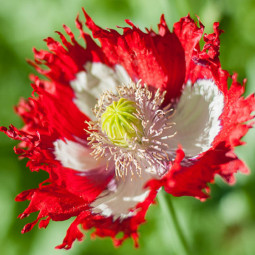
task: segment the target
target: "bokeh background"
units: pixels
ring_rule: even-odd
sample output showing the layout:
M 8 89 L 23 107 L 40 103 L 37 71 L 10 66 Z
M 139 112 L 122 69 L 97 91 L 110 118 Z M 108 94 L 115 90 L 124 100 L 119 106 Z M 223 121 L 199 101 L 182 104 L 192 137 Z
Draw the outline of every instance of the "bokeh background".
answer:
M 246 95 L 255 91 L 255 0 L 74 0 L 70 1 L 62 0 L 0 0 L 0 125 L 6 125 L 13 124 L 21 128 L 23 122 L 14 114 L 13 107 L 18 101 L 20 97 L 30 97 L 31 89 L 28 75 L 34 71 L 24 60 L 33 58 L 31 47 L 46 48 L 43 39 L 49 36 L 58 37 L 54 34 L 55 30 L 63 31 L 62 24 L 68 25 L 78 35 L 74 22 L 77 13 L 81 13 L 81 6 L 85 7 L 87 11 L 100 26 L 113 28 L 117 25 L 124 26 L 124 19 L 130 19 L 141 28 L 148 27 L 156 28 L 161 14 L 165 13 L 167 22 L 170 27 L 183 16 L 189 13 L 194 18 L 198 15 L 206 27 L 206 32 L 212 32 L 213 21 L 220 21 L 220 26 L 225 32 L 221 37 L 221 53 L 220 57 L 223 68 L 233 72 L 239 72 L 239 82 L 247 76 L 248 80 Z M 114 248 L 110 239 L 97 240 L 90 240 L 89 233 L 83 243 L 75 243 L 73 248 L 68 251 L 53 249 L 56 245 L 60 244 L 65 235 L 66 230 L 73 219 L 65 222 L 51 222 L 46 230 L 38 230 L 36 226 L 31 232 L 23 235 L 20 232 L 24 224 L 32 220 L 37 215 L 32 215 L 29 219 L 19 220 L 16 216 L 26 208 L 27 203 L 14 203 L 15 196 L 23 190 L 37 187 L 38 183 L 47 177 L 45 173 L 31 173 L 25 166 L 27 160 L 19 161 L 14 153 L 12 147 L 17 144 L 0 133 L 0 255 L 55 255 L 65 254 L 70 255 L 93 254 L 176 254 L 181 255 L 171 222 L 162 208 L 159 204 L 152 206 L 147 215 L 148 222 L 140 227 L 140 249 L 135 249 L 131 240 L 126 241 L 123 246 L 118 249 Z M 185 197 L 172 199 L 178 219 L 194 255 L 255 255 L 255 133 L 253 129 L 244 139 L 248 144 L 236 150 L 239 156 L 246 161 L 251 170 L 251 175 L 237 175 L 237 183 L 233 186 L 229 186 L 217 177 L 215 185 L 211 186 L 211 198 L 203 203 L 193 198 Z

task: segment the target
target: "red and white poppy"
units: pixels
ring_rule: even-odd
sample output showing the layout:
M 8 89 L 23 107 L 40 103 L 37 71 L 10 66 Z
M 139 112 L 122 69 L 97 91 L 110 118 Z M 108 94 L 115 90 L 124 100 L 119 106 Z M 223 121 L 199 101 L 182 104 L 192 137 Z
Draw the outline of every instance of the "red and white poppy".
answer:
M 122 34 L 114 30 L 99 28 L 84 10 L 87 27 L 91 30 L 93 37 L 100 42 L 100 46 L 84 31 L 78 17 L 75 23 L 87 47 L 79 45 L 69 27 L 63 26 L 71 41 L 58 31 L 62 44 L 49 37 L 45 40 L 50 51 L 34 49 L 35 60 L 30 62 L 40 74 L 46 76 L 45 81 L 31 74 L 33 92 L 32 97 L 26 100 L 22 99 L 16 109 L 26 125 L 21 129 L 1 127 L 1 131 L 6 133 L 10 138 L 21 141 L 15 151 L 22 158 L 29 158 L 27 165 L 32 171 L 45 170 L 49 176 L 38 188 L 25 191 L 16 197 L 16 201 L 30 200 L 29 207 L 18 217 L 23 218 L 39 210 L 38 218 L 24 227 L 22 233 L 30 231 L 36 223 L 45 228 L 51 220 L 59 222 L 75 216 L 62 244 L 56 247 L 69 249 L 75 240 L 82 240 L 83 235 L 78 226 L 85 230 L 95 228 L 93 235 L 112 238 L 117 247 L 127 238 L 131 236 L 138 245 L 138 226 L 144 222 L 147 209 L 153 202 L 161 186 L 166 192 L 175 196 L 192 196 L 202 200 L 208 197 L 208 183 L 213 182 L 216 173 L 231 185 L 234 181 L 234 174 L 238 171 L 248 173 L 247 166 L 234 154 L 234 147 L 243 144 L 241 139 L 252 125 L 247 122 L 253 118 L 251 114 L 255 109 L 254 94 L 244 99 L 245 84 L 238 83 L 236 74 L 232 75 L 222 69 L 219 59 L 220 33 L 219 24 L 215 22 L 213 34 L 204 34 L 204 25 L 198 24 L 188 16 L 175 23 L 171 33 L 162 15 L 157 33 L 152 30 L 142 31 L 128 20 Z M 116 105 L 129 110 L 115 123 L 109 121 L 109 106 Z M 129 127 L 127 132 L 118 131 L 118 127 L 124 128 L 125 124 Z M 201 50 L 199 44 L 203 37 L 204 45 Z M 124 233 L 120 239 L 116 237 L 119 232 Z M 233 82 L 228 89 L 228 81 Z

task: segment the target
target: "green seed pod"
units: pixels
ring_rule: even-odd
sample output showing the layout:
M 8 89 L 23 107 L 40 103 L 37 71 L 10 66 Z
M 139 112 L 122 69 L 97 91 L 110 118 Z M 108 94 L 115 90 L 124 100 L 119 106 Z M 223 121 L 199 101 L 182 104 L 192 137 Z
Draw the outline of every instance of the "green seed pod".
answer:
M 123 147 L 128 147 L 130 140 L 137 137 L 137 142 L 140 142 L 143 134 L 143 129 L 142 125 L 141 120 L 137 118 L 134 114 L 137 113 L 136 104 L 133 102 L 123 98 L 121 98 L 118 102 L 114 101 L 111 105 L 107 107 L 104 113 L 102 114 L 101 119 L 102 130 L 109 138 L 113 144 Z

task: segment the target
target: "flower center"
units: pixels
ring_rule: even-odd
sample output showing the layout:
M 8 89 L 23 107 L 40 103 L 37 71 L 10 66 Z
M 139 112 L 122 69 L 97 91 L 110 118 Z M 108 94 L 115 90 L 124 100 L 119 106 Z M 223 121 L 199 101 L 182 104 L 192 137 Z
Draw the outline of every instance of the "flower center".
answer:
M 128 147 L 130 139 L 135 140 L 140 143 L 143 132 L 143 127 L 141 121 L 137 116 L 136 103 L 132 101 L 122 98 L 121 97 L 118 101 L 114 101 L 110 106 L 106 107 L 105 111 L 101 117 L 101 123 L 102 131 L 106 134 L 113 144 L 123 147 Z
M 163 175 L 168 169 L 174 154 L 169 146 L 170 140 L 176 134 L 171 129 L 174 124 L 171 120 L 172 115 L 174 111 L 170 104 L 162 108 L 162 103 L 164 99 L 165 92 L 155 91 L 151 90 L 145 85 L 131 82 L 127 85 L 118 86 L 116 95 L 110 91 L 105 91 L 100 97 L 97 104 L 93 110 L 96 120 L 87 123 L 89 126 L 87 131 L 90 135 L 88 139 L 92 150 L 92 154 L 96 159 L 105 158 L 107 161 L 106 169 L 114 167 L 116 176 L 123 177 L 128 175 L 135 176 L 135 175 L 142 176 L 143 172 L 155 174 L 159 176 Z

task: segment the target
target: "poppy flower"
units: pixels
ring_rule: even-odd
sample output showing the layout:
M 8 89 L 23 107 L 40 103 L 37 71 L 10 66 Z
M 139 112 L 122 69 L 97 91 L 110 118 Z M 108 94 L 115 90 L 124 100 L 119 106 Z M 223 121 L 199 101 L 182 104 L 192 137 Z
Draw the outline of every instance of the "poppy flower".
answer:
M 144 222 L 147 210 L 154 201 L 158 191 L 162 187 L 172 196 L 192 196 L 204 201 L 209 195 L 208 183 L 213 183 L 216 173 L 231 185 L 234 181 L 234 174 L 238 171 L 248 173 L 247 166 L 234 154 L 234 147 L 243 144 L 241 139 L 251 127 L 252 112 L 255 108 L 254 94 L 244 98 L 245 81 L 241 85 L 237 80 L 237 74 L 231 75 L 222 68 L 219 60 L 220 34 L 219 24 L 215 22 L 213 34 L 204 34 L 204 25 L 196 22 L 188 16 L 175 23 L 171 33 L 162 14 L 157 33 L 149 28 L 145 33 L 127 19 L 128 27 L 124 27 L 122 33 L 109 29 L 102 29 L 84 12 L 87 27 L 92 31 L 92 36 L 85 32 L 78 17 L 75 22 L 85 43 L 85 47 L 78 43 L 70 29 L 63 26 L 70 40 L 58 31 L 62 44 L 50 37 L 45 40 L 50 51 L 34 49 L 35 60 L 29 62 L 45 79 L 31 74 L 33 92 L 32 97 L 26 100 L 22 99 L 16 108 L 16 112 L 23 120 L 25 124 L 20 130 L 13 126 L 0 129 L 11 138 L 20 141 L 14 151 L 22 158 L 28 158 L 27 166 L 33 171 L 45 170 L 50 177 L 36 188 L 22 192 L 16 197 L 16 201 L 30 200 L 30 204 L 19 217 L 24 218 L 35 212 L 39 211 L 37 219 L 23 228 L 22 233 L 29 231 L 39 222 L 39 228 L 44 228 L 52 221 L 63 221 L 75 216 L 62 244 L 56 247 L 69 249 L 75 240 L 82 240 L 83 236 L 80 227 L 85 230 L 94 228 L 94 236 L 111 237 L 117 247 L 130 236 L 138 246 L 138 226 Z M 204 45 L 201 50 L 200 44 L 203 39 Z M 116 235 L 122 233 L 121 237 Z

